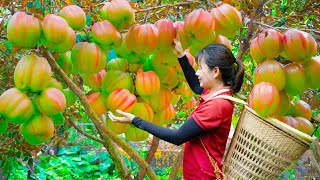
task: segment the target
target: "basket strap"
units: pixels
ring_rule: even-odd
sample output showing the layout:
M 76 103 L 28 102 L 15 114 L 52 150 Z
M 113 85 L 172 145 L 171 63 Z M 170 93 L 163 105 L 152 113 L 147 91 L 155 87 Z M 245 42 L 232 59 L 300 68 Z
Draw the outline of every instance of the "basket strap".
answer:
M 222 99 L 226 99 L 242 104 L 247 105 L 248 103 L 243 100 L 237 98 L 227 95 L 220 95 L 213 97 L 213 99 L 222 98 Z
M 223 180 L 225 176 L 224 175 L 223 173 L 218 166 L 216 161 L 215 160 L 209 153 L 203 142 L 201 138 L 199 136 L 199 139 L 202 145 L 205 150 L 207 155 L 209 158 L 211 163 L 214 168 L 214 170 L 215 176 L 217 180 Z

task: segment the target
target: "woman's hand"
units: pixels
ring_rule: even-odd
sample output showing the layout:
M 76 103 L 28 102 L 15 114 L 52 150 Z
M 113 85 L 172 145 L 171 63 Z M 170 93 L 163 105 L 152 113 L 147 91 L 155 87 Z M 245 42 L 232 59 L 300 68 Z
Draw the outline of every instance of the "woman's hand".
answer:
M 173 52 L 176 54 L 177 58 L 180 58 L 184 56 L 185 54 L 182 47 L 181 43 L 177 37 L 175 40 L 174 38 L 173 48 Z
M 117 113 L 123 116 L 121 117 L 115 116 L 115 115 L 111 113 L 111 111 L 108 112 L 108 116 L 112 121 L 122 123 L 128 123 L 128 124 L 132 123 L 133 120 L 135 116 L 132 114 L 125 112 L 124 112 L 120 110 L 116 110 Z

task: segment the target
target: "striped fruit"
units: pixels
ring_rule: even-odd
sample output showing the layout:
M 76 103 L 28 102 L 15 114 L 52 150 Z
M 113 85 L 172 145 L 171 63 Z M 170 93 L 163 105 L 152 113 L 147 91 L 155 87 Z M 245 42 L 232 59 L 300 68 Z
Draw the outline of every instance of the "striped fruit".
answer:
M 43 28 L 43 34 L 45 38 L 45 40 L 49 43 L 56 43 L 58 44 L 64 42 L 67 36 L 69 29 L 68 30 L 69 27 L 67 21 L 62 18 L 62 17 L 52 14 L 49 14 L 44 17 L 44 18 L 42 26 Z
M 279 109 L 271 116 L 274 117 L 280 117 L 288 114 L 289 111 L 291 106 L 290 99 L 288 95 L 285 90 L 283 90 L 279 92 L 280 94 L 280 102 Z
M 286 65 L 285 64 L 284 68 L 286 75 L 286 80 L 285 89 L 289 95 L 293 96 L 302 94 L 307 88 L 308 85 L 306 79 L 307 81 L 306 76 L 304 70 L 300 64 L 295 63 L 291 63 Z
M 64 95 L 59 89 L 53 88 L 47 88 L 38 96 L 35 97 L 33 101 L 35 102 L 37 108 L 40 112 L 45 114 L 49 116 L 55 115 L 65 110 L 66 106 L 66 99 Z
M 73 29 L 69 27 L 68 28 L 68 33 L 67 33 L 64 41 L 58 44 L 55 43 L 45 42 L 45 46 L 49 47 L 50 48 L 54 51 L 58 53 L 64 53 L 72 49 L 73 47 L 76 43 L 76 35 Z
M 169 106 L 162 111 L 160 112 L 155 113 L 154 118 L 152 122 L 154 124 L 161 126 L 166 124 L 170 124 L 172 123 L 172 119 L 175 117 L 175 113 L 176 113 L 173 106 L 170 103 Z
M 268 58 L 264 56 L 259 47 L 258 44 L 257 39 L 258 41 L 257 37 L 253 39 L 250 44 L 250 54 L 251 56 L 256 62 L 258 64 L 262 62 Z
M 284 34 L 284 51 L 286 55 L 291 61 L 300 63 L 310 59 L 317 51 L 317 44 L 314 38 L 309 34 L 305 32 L 299 30 L 293 29 L 289 29 L 291 30 L 287 30 Z
M 47 84 L 46 88 L 47 88 L 51 87 L 56 88 L 60 90 L 64 89 L 63 88 L 62 83 L 60 82 L 55 78 L 51 77 L 49 82 Z
M 106 103 L 106 107 L 111 110 L 115 112 L 117 109 L 121 110 L 125 112 L 132 112 L 136 105 L 137 101 L 136 96 L 132 94 L 127 90 L 125 89 L 119 88 L 111 92 L 107 98 Z
M 46 59 L 42 57 L 38 57 L 37 55 L 33 54 L 25 56 L 17 63 L 14 73 L 14 82 L 16 87 L 21 90 L 24 91 L 30 90 L 34 92 L 42 91 L 47 85 L 51 78 L 50 76 L 51 74 L 51 68 L 49 64 Z
M 118 47 L 120 46 L 122 42 L 122 38 L 120 33 L 109 21 L 105 20 L 102 22 L 98 22 L 94 23 L 91 27 L 92 33 L 92 37 L 93 41 L 100 45 L 104 48 L 106 49 L 110 49 L 114 47 Z
M 172 52 L 174 51 L 168 50 L 170 51 L 158 50 L 160 51 L 156 51 L 151 58 L 151 62 L 155 68 L 168 68 L 173 67 L 178 64 L 178 61 L 176 55 Z
M 151 54 L 156 47 L 158 42 L 158 31 L 156 27 L 154 25 L 150 24 L 144 24 L 140 25 L 136 24 L 136 25 L 131 26 L 125 37 L 125 45 L 129 51 L 132 51 L 140 55 L 141 54 Z
M 31 100 L 27 95 L 16 88 L 12 88 L 7 90 L 0 96 L 0 115 L 4 118 L 13 123 L 18 124 L 28 121 L 35 112 L 35 109 L 33 105 Z
M 320 88 L 320 56 L 316 56 L 318 57 L 312 57 L 311 60 L 310 60 L 303 64 L 303 68 L 304 68 L 307 79 L 308 87 L 315 89 Z
M 67 108 L 73 105 L 76 101 L 78 97 L 77 96 L 74 92 L 69 89 L 63 89 L 62 92 L 65 96 L 66 100 L 66 108 Z
M 303 117 L 309 120 L 311 120 L 312 116 L 312 113 L 310 105 L 306 102 L 302 100 L 298 100 L 294 102 L 293 103 L 293 116 L 299 117 Z
M 152 109 L 156 112 L 160 112 L 166 109 L 170 104 L 170 95 L 171 93 L 169 89 L 160 88 L 160 89 L 159 93 L 155 94 L 152 95 L 147 98 L 145 98 L 147 104 L 151 105 Z
M 290 116 L 281 116 L 283 117 L 279 117 L 278 120 L 284 123 L 285 123 L 290 126 L 297 129 L 298 127 L 298 123 L 296 119 Z
M 160 90 L 160 80 L 156 74 L 153 71 L 143 72 L 140 68 L 137 73 L 135 84 L 136 89 L 139 95 L 143 97 L 148 97 L 152 95 L 157 94 Z
M 113 131 L 113 132 L 117 134 L 121 134 L 125 132 L 129 127 L 131 125 L 122 123 L 114 122 L 108 117 L 106 119 L 106 123 L 107 127 Z M 114 113 L 112 110 L 113 114 L 117 115 L 117 113 Z
M 171 20 L 167 19 L 160 19 L 154 23 L 154 25 L 158 30 L 159 34 L 158 35 L 158 45 L 157 45 L 159 49 L 169 49 L 171 52 L 171 46 L 173 42 L 176 37 L 177 32 L 176 31 L 174 24 Z
M 265 61 L 258 65 L 254 72 L 254 85 L 255 85 L 261 82 L 269 82 L 275 85 L 280 92 L 285 86 L 286 80 L 286 74 L 284 68 L 283 68 L 281 63 L 280 63 L 275 60 L 269 60 L 269 59 Z
M 105 69 L 102 69 L 100 72 L 92 74 L 81 74 L 81 76 L 84 82 L 87 86 L 91 88 L 95 91 L 100 91 L 102 86 L 102 83 L 103 79 L 106 74 L 107 73 Z
M 34 47 L 40 41 L 41 37 L 41 25 L 37 18 L 34 17 L 30 15 L 28 15 L 24 12 L 16 12 L 10 19 L 8 22 L 7 31 L 7 35 L 8 39 L 12 45 L 17 46 L 29 48 Z
M 108 62 L 107 67 L 107 69 L 108 71 L 113 70 L 117 70 L 122 71 L 124 72 L 128 70 L 128 63 L 126 59 L 122 58 L 114 58 L 116 59 L 112 59 Z
M 161 87 L 168 88 L 173 88 L 177 86 L 179 82 L 179 78 L 177 73 L 175 69 L 175 68 L 172 67 L 172 68 L 167 69 L 164 71 L 165 73 L 158 74 L 159 80 L 160 78 L 161 86 Z
M 90 94 L 88 97 L 89 104 L 91 105 L 96 114 L 101 115 L 106 113 L 107 112 L 107 108 L 105 104 L 107 98 L 108 97 L 100 92 L 95 92 L 97 93 Z
M 215 41 L 215 43 L 223 44 L 224 45 L 229 49 L 230 49 L 230 52 L 232 50 L 232 46 L 230 42 L 227 37 L 221 35 L 217 35 Z
M 183 48 L 183 49 L 187 49 L 190 45 L 190 43 L 185 30 L 185 22 L 183 21 L 176 21 L 174 24 L 177 32 L 177 36 L 179 37 L 181 44 Z
M 58 60 L 57 61 L 58 64 L 62 69 L 68 76 L 73 73 L 73 66 L 71 56 L 71 51 L 68 51 L 68 52 L 61 54 Z
M 144 103 L 137 103 L 134 109 L 131 113 L 136 116 L 140 118 L 149 122 L 152 122 L 154 115 L 153 109 L 148 104 Z M 149 134 L 147 131 L 144 131 L 135 127 L 132 124 L 125 132 L 125 136 L 128 140 L 136 142 L 138 141 L 142 141 L 148 138 Z
M 216 32 L 228 38 L 233 38 L 236 34 L 238 30 L 242 27 L 242 17 L 239 11 L 234 7 L 228 4 L 224 3 L 217 7 L 218 8 L 213 8 L 210 13 L 212 14 L 214 19 L 215 23 Z
M 75 72 L 86 73 L 97 73 L 101 71 L 106 65 L 106 60 L 107 56 L 105 53 L 97 44 L 93 43 L 83 42 L 79 42 L 81 43 L 78 43 L 72 48 L 71 55 L 73 66 Z
M 107 72 L 102 81 L 102 89 L 108 94 L 115 90 L 116 89 L 121 88 L 126 89 L 131 92 L 133 92 L 134 88 L 133 81 L 131 75 L 128 73 L 116 70 L 111 70 Z
M 84 11 L 79 6 L 73 5 L 68 5 L 70 6 L 66 6 L 61 10 L 59 15 L 65 19 L 70 27 L 74 30 L 80 30 L 84 28 L 86 24 L 86 15 Z
M 51 118 L 43 114 L 38 114 L 34 116 L 33 116 L 31 120 L 21 125 L 19 129 L 19 132 L 25 137 L 27 142 L 31 145 L 36 145 L 41 144 L 46 142 L 52 138 L 54 133 L 54 124 L 51 119 Z
M 112 0 L 110 3 L 106 4 L 105 13 L 103 13 L 106 20 L 110 21 L 114 26 L 120 30 L 129 28 L 134 22 L 135 18 L 135 14 L 133 9 L 130 4 L 127 0 Z
M 208 44 L 215 40 L 215 21 L 212 15 L 208 12 L 202 9 L 198 9 L 194 10 L 186 16 L 185 21 L 184 27 L 185 29 L 186 35 L 191 45 L 192 45 L 197 42 Z
M 276 87 L 272 83 L 266 82 L 262 82 L 260 83 L 255 85 L 252 90 L 249 96 L 250 102 L 249 101 L 249 106 L 262 116 L 268 116 L 274 114 L 278 110 L 280 102 L 280 96 L 279 92 Z
M 312 135 L 315 129 L 315 128 L 311 122 L 307 119 L 303 117 L 294 117 L 294 118 L 298 123 L 298 127 L 296 129 L 309 135 Z
M 257 37 L 257 42 L 259 49 L 263 55 L 264 56 L 270 59 L 272 59 L 278 56 L 283 50 L 283 35 L 279 32 L 273 29 L 264 29 Z

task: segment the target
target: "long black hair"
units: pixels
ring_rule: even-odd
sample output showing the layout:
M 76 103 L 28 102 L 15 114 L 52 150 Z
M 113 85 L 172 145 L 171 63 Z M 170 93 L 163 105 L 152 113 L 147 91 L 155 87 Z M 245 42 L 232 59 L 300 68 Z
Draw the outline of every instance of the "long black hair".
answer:
M 222 75 L 222 79 L 225 85 L 231 86 L 231 89 L 233 93 L 235 93 L 239 92 L 241 87 L 243 83 L 244 71 L 244 66 L 241 60 L 235 58 L 231 51 L 224 45 L 222 44 L 215 44 L 215 43 L 207 46 L 203 49 L 197 53 L 196 58 L 198 60 L 204 59 L 210 70 L 213 70 L 214 66 L 219 68 Z

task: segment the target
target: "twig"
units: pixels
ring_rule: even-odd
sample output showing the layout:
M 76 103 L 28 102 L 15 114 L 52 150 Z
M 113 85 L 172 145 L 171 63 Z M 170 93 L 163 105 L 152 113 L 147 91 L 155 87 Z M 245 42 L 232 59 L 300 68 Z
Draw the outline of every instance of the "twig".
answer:
M 238 53 L 237 57 L 238 59 L 242 59 L 243 56 L 246 51 L 249 47 L 249 42 L 252 37 L 253 28 L 254 20 L 262 13 L 263 7 L 267 0 L 262 0 L 258 6 L 255 10 L 255 11 L 252 18 L 249 23 L 248 28 L 245 39 L 240 40 L 240 44 Z
M 181 6 L 185 6 L 195 3 L 201 3 L 197 1 L 189 1 L 187 2 L 183 2 L 175 4 L 169 4 L 157 6 L 151 7 L 144 9 L 140 10 L 136 10 L 135 13 L 145 12 L 147 11 L 151 11 L 157 9 L 168 7 L 174 7 Z
M 270 26 L 270 25 L 255 21 L 254 20 L 254 24 L 256 24 L 266 27 L 271 28 L 276 30 L 279 29 L 288 30 L 293 28 L 280 27 L 278 27 Z M 320 34 L 320 31 L 319 31 L 312 29 L 300 29 L 298 30 L 305 31 L 309 31 L 313 32 L 318 33 Z
M 104 144 L 104 141 L 103 140 L 96 137 L 92 135 L 85 132 L 78 127 L 72 120 L 68 120 L 73 127 L 79 132 L 85 136 L 102 144 Z
M 147 156 L 146 158 L 146 162 L 149 164 L 151 164 L 152 159 L 154 158 L 154 154 L 155 154 L 158 148 L 159 144 L 159 138 L 158 138 L 154 136 L 153 137 L 152 143 Z M 144 177 L 146 173 L 146 170 L 144 169 L 140 169 L 138 174 L 138 178 L 139 180 L 143 180 Z

